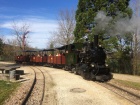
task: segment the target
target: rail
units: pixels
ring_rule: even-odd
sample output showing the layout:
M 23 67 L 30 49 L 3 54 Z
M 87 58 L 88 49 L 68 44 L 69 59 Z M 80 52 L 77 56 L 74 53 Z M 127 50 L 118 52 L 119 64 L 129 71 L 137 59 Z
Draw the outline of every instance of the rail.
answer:
M 23 100 L 21 105 L 23 105 L 27 104 L 31 102 L 38 101 L 39 103 L 38 104 L 42 105 L 43 100 L 44 98 L 45 84 L 45 76 L 42 70 L 36 67 L 37 70 L 36 70 L 32 67 L 31 67 L 34 72 L 35 75 L 30 89 L 29 90 L 24 100 Z M 34 94 L 39 89 L 42 89 L 40 91 L 38 92 L 42 91 L 42 94 L 40 94 L 40 98 L 36 99 L 35 97 L 36 100 L 32 100 L 32 92 Z M 37 77 L 39 73 L 41 73 L 43 77 L 42 79 L 43 81 L 43 85 L 41 86 L 42 88 L 43 89 L 39 88 L 36 87 L 40 86 L 39 85 L 40 79 L 37 78 L 39 77 Z M 38 69 L 40 72 L 37 72 Z M 37 88 L 37 89 L 37 90 L 34 90 L 35 89 L 36 89 Z M 34 97 L 36 95 L 33 96 Z
M 135 93 L 133 93 L 129 91 L 122 88 L 121 87 L 111 83 L 103 83 L 95 82 L 98 84 L 108 89 L 109 90 L 110 90 L 115 93 L 124 98 L 127 100 L 128 100 L 135 104 L 138 104 L 137 100 L 140 100 L 140 95 L 138 95 Z M 125 96 L 125 94 L 126 94 L 126 95 Z M 126 98 L 126 96 L 127 96 L 127 97 Z

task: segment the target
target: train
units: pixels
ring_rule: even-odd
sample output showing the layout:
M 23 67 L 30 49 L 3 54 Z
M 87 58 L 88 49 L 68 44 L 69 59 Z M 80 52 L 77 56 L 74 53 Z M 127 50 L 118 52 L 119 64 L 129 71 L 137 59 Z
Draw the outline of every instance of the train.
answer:
M 94 35 L 94 41 L 92 42 L 88 41 L 88 39 L 83 43 L 74 43 L 63 46 L 57 48 L 40 50 L 37 51 L 33 50 L 22 51 L 22 54 L 18 55 L 15 56 L 15 62 L 18 63 L 23 63 L 37 65 L 43 65 L 51 67 L 57 67 L 62 68 L 65 70 L 70 71 L 75 74 L 80 75 L 85 79 L 89 80 L 98 81 L 108 81 L 112 79 L 113 77 L 113 76 L 108 65 L 107 63 L 106 65 L 106 57 L 107 57 L 106 53 L 101 45 L 98 44 L 98 39 L 99 41 L 98 35 Z

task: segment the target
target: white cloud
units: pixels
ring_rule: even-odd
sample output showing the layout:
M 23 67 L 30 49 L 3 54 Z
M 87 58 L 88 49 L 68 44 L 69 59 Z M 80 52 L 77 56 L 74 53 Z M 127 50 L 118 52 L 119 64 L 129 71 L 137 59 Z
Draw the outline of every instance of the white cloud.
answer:
M 32 47 L 43 48 L 44 48 L 48 45 L 46 45 L 48 37 L 50 37 L 51 34 L 49 33 L 55 30 L 57 30 L 57 21 L 55 20 L 49 20 L 41 17 L 35 16 L 31 16 L 20 20 L 21 19 L 14 20 L 14 22 L 18 23 L 16 24 L 20 26 L 24 22 L 28 24 L 29 24 L 31 33 L 29 33 L 29 42 L 31 43 L 29 43 Z M 11 29 L 12 29 L 12 27 L 13 21 L 7 21 L 0 25 L 2 28 Z M 12 37 L 13 37 L 15 36 L 6 35 L 7 40 L 8 39 Z
M 46 48 L 47 45 L 46 45 L 48 38 L 48 37 L 47 33 L 31 33 L 29 34 L 29 38 L 28 41 L 29 43 L 32 47 L 43 48 L 41 49 Z M 50 35 L 48 32 L 49 36 L 50 36 Z

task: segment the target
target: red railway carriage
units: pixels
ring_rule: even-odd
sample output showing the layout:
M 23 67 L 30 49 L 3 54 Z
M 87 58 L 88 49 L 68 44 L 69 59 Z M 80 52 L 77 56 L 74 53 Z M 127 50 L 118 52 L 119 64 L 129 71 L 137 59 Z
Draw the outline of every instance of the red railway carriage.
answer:
M 15 58 L 15 62 L 18 63 L 19 59 L 19 55 L 16 55 Z
M 17 63 L 21 63 L 20 55 L 16 55 L 18 56 L 15 56 L 15 62 Z
M 51 56 L 50 59 L 50 63 L 53 64 L 54 58 L 54 56 Z
M 53 58 L 53 64 L 57 64 L 57 55 L 54 55 Z
M 64 55 L 65 50 L 65 46 L 58 48 L 55 49 L 53 59 L 53 63 L 55 66 L 62 67 L 65 65 L 65 53 Z
M 33 55 L 37 52 L 36 51 L 28 50 L 26 50 L 25 52 L 24 50 L 25 62 L 32 62 L 32 60 L 31 60 Z
M 18 63 L 22 63 L 22 59 L 20 58 L 23 58 L 22 55 L 23 52 L 21 51 L 16 51 L 15 54 L 15 62 Z
M 43 63 L 47 63 L 47 58 L 48 58 L 47 54 L 44 54 L 42 57 L 42 61 Z
M 53 64 L 54 60 L 54 56 L 50 54 L 48 57 L 47 63 L 49 64 Z
M 19 57 L 19 60 L 21 63 L 25 61 L 25 56 L 21 54 Z
M 61 56 L 62 55 L 58 54 L 55 56 L 57 57 L 57 61 L 56 64 L 61 65 L 61 59 L 62 61 Z
M 56 55 L 56 63 L 57 65 L 61 65 L 65 64 L 65 58 L 64 54 L 60 54 L 60 53 Z
M 37 51 L 29 51 L 31 52 L 29 57 L 31 65 L 32 64 L 38 64 L 42 63 L 42 55 Z
M 31 55 L 30 56 L 30 61 L 31 63 L 35 62 L 35 55 L 33 54 Z
M 42 55 L 41 54 L 37 54 L 35 57 L 35 63 L 42 63 Z
M 21 54 L 17 55 L 16 54 L 15 59 L 16 63 L 22 63 L 28 61 L 26 59 L 27 57 L 25 55 Z
M 36 51 L 32 50 L 26 50 L 24 54 L 25 56 L 25 61 L 31 63 L 33 63 L 33 59 L 35 55 Z
M 43 49 L 45 50 L 42 50 L 42 62 L 43 64 L 47 63 L 48 55 L 48 54 L 47 50 Z
M 33 60 L 32 61 L 33 56 L 32 58 L 33 53 L 37 52 L 35 51 L 25 50 L 27 51 L 23 51 L 21 52 L 20 50 L 20 54 L 16 55 L 15 58 L 16 63 L 23 63 L 23 62 L 27 63 L 31 63 Z M 17 53 L 19 53 L 18 51 Z
M 51 63 L 51 55 L 49 55 L 47 61 L 48 64 Z
M 54 61 L 54 49 L 50 49 L 48 50 L 44 50 L 47 51 L 48 56 L 47 57 L 47 62 L 46 63 L 50 65 L 52 65 Z
M 65 59 L 65 54 L 61 52 L 66 52 L 64 51 L 65 49 L 64 45 L 63 47 L 58 48 L 54 49 L 44 50 L 35 51 L 31 50 L 23 51 L 21 55 L 15 57 L 15 61 L 18 61 L 20 63 L 24 62 L 28 62 L 32 64 L 48 64 L 50 66 L 60 66 L 65 65 L 66 61 L 65 62 L 66 57 Z

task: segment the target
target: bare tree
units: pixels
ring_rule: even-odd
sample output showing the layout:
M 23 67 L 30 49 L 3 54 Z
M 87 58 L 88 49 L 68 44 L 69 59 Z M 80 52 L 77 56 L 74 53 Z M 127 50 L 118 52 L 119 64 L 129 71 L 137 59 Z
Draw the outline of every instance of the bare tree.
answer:
M 2 56 L 4 51 L 3 52 L 4 41 L 4 37 L 2 36 L 0 36 L 0 59 L 1 57 Z
M 140 21 L 139 23 L 140 19 L 140 0 L 134 0 L 132 5 L 133 13 L 133 17 L 135 21 L 135 27 L 134 25 L 135 30 L 134 28 L 133 39 L 133 73 L 134 75 L 140 73 L 140 71 L 138 71 L 138 57 L 139 59 L 138 55 L 140 48 L 139 50 L 140 45 L 139 47 L 140 39 Z
M 52 48 L 58 47 L 57 46 L 57 45 L 54 37 L 56 36 L 52 37 L 49 37 L 47 41 L 46 46 L 47 49 Z M 52 34 L 52 33 L 51 32 L 51 34 Z
M 72 43 L 74 41 L 74 37 L 73 33 L 75 26 L 75 14 L 74 10 L 63 10 L 65 11 L 60 11 L 58 15 L 58 29 L 55 31 L 54 31 L 51 33 L 53 36 L 54 37 L 52 41 L 53 43 L 55 40 L 55 44 L 56 46 L 65 45 Z
M 28 24 L 24 22 L 20 23 L 21 24 L 13 22 L 12 26 L 14 35 L 16 36 L 17 42 L 17 46 L 19 46 L 21 50 L 25 50 L 26 46 L 27 48 L 28 43 L 27 42 L 28 34 L 30 33 L 29 28 L 29 24 Z
M 11 50 L 15 51 L 15 52 L 20 50 L 20 47 L 17 46 L 17 38 L 13 38 L 15 39 L 7 39 L 7 44 L 12 46 L 13 49 Z

